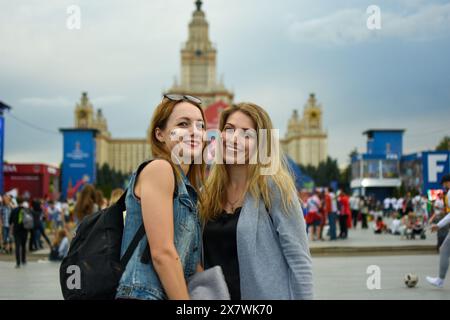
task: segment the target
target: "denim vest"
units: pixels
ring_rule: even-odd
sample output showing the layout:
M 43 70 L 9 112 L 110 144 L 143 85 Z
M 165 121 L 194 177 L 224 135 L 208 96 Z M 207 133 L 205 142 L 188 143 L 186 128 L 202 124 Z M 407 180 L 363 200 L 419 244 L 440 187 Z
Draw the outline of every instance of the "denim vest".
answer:
M 181 170 L 181 179 L 179 179 L 173 201 L 174 233 L 174 241 L 177 252 L 180 258 L 186 280 L 196 272 L 196 266 L 200 263 L 201 251 L 201 228 L 197 210 L 197 193 Z M 136 249 L 128 263 L 123 273 L 117 289 L 116 298 L 127 299 L 159 300 L 168 299 L 152 263 L 151 259 L 144 260 L 143 258 L 147 249 L 147 255 L 149 250 L 147 237 L 143 236 Z M 121 248 L 121 257 L 125 252 L 143 221 L 140 200 L 134 195 L 134 189 L 137 178 L 137 172 L 134 172 L 129 183 L 125 202 L 127 210 Z

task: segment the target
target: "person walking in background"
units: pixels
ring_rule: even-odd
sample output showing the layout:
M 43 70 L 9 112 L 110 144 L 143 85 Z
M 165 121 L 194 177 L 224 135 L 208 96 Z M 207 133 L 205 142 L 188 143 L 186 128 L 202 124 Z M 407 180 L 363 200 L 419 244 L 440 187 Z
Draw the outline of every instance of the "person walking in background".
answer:
M 41 239 L 41 237 L 43 237 L 47 243 L 50 249 L 51 247 L 51 242 L 46 234 L 45 230 L 44 221 L 45 216 L 42 208 L 42 204 L 39 200 L 35 200 L 32 204 L 33 215 L 34 219 L 35 233 L 35 243 L 37 247 L 37 249 L 43 249 L 43 245 Z
M 321 204 L 319 211 L 320 217 L 321 215 L 321 220 L 319 228 L 319 240 L 324 241 L 327 234 L 323 235 L 324 230 L 328 220 L 328 213 L 326 203 L 325 189 L 324 189 L 319 193 L 319 197 Z M 329 232 L 329 227 L 328 230 Z
M 39 249 L 38 243 L 38 239 L 37 235 L 39 231 L 39 227 L 41 215 L 40 202 L 36 200 L 34 200 L 33 199 L 31 208 L 30 213 L 33 218 L 33 227 L 30 231 L 29 245 L 28 248 L 30 252 L 35 251 Z
M 399 197 L 397 200 L 396 205 L 396 209 L 399 215 L 401 215 L 403 218 L 404 214 L 405 216 L 403 206 L 404 202 L 404 198 L 403 197 Z
M 449 266 L 450 254 L 450 233 L 448 233 L 440 248 L 440 252 L 439 273 L 438 277 L 426 277 L 427 282 L 433 286 L 440 288 L 443 288 L 445 278 L 448 271 Z M 431 227 L 432 232 L 439 231 L 437 230 L 443 229 L 450 225 L 450 207 L 449 203 L 450 197 L 450 175 L 446 175 L 441 179 L 441 183 L 444 189 L 445 194 L 444 197 L 445 210 L 446 214 L 444 216 L 437 224 L 433 224 Z
M 28 208 L 28 203 L 19 201 L 20 205 L 12 210 L 10 217 L 9 222 L 14 238 L 15 244 L 16 264 L 16 268 L 20 268 L 21 265 L 24 266 L 26 265 L 26 245 L 28 233 L 24 226 L 24 220 L 26 212 L 25 212 Z
M 335 240 L 337 239 L 336 230 L 337 211 L 338 211 L 337 205 L 337 201 L 336 196 L 333 189 L 332 188 L 328 188 L 326 193 L 325 196 L 326 210 L 328 214 L 329 231 L 330 235 L 330 240 L 334 241 Z
M 388 217 L 390 213 L 391 199 L 388 197 L 386 197 L 383 201 L 383 216 L 384 218 Z
M 62 203 L 59 200 L 55 205 L 56 210 L 55 215 L 55 219 L 56 231 L 60 230 L 60 229 L 64 228 L 65 224 L 65 215 L 63 209 Z
M 356 229 L 357 224 L 360 212 L 359 199 L 360 198 L 356 195 L 352 195 L 349 200 L 350 202 L 351 214 L 354 228 Z
M 319 211 L 321 206 L 321 202 L 317 190 L 314 190 L 310 197 L 308 198 L 307 202 L 308 212 L 306 218 L 306 222 L 309 236 L 311 241 L 319 240 L 320 236 L 320 232 L 321 216 Z
M 359 200 L 360 204 L 359 205 L 361 209 L 361 215 L 362 225 L 362 229 L 368 229 L 368 225 L 367 220 L 368 222 L 369 209 L 369 205 L 367 199 L 363 196 L 361 196 Z
M 7 254 L 11 254 L 12 252 L 12 241 L 10 235 L 10 225 L 9 223 L 11 212 L 13 208 L 11 199 L 9 195 L 4 195 L 3 198 L 3 202 L 1 208 L 0 216 L 2 227 L 2 251 Z
M 349 223 L 349 221 L 351 226 L 351 213 L 349 199 L 348 195 L 343 191 L 342 190 L 339 196 L 340 209 L 339 216 L 340 232 L 339 237 L 342 239 L 347 239 L 348 235 L 348 231 Z

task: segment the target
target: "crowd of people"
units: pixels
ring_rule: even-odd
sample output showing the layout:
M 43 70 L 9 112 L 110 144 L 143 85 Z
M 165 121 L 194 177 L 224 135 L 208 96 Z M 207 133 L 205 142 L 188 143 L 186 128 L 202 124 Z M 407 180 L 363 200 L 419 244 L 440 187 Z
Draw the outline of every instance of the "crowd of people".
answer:
M 91 185 L 85 185 L 75 201 L 71 199 L 67 201 L 55 201 L 49 198 L 43 199 L 34 199 L 17 197 L 7 194 L 0 196 L 0 227 L 1 232 L 0 243 L 0 253 L 7 255 L 16 254 L 16 269 L 27 264 L 27 252 L 32 252 L 43 249 L 49 249 L 50 253 L 48 259 L 52 261 L 61 261 L 68 252 L 70 240 L 76 227 L 84 217 L 106 207 L 117 200 L 123 193 L 122 189 L 114 189 L 109 199 L 105 199 L 102 192 Z
M 426 226 L 439 221 L 444 216 L 444 196 L 443 192 L 438 192 L 435 200 L 431 201 L 424 195 L 416 195 L 412 196 L 410 192 L 406 193 L 404 197 L 387 197 L 382 201 L 378 200 L 372 195 L 365 196 L 353 194 L 349 195 L 341 189 L 336 192 L 331 188 L 319 188 L 309 192 L 300 192 L 299 196 L 302 201 L 302 205 L 309 236 L 311 241 L 344 239 L 348 238 L 349 229 L 355 229 L 359 227 L 363 229 L 370 229 L 376 234 L 387 234 L 398 235 L 405 239 L 426 238 Z M 443 241 L 447 233 L 445 229 L 438 232 L 438 248 Z
M 368 219 L 373 216 L 379 204 L 373 197 L 358 196 L 354 195 L 350 196 L 341 189 L 336 194 L 332 188 L 325 188 L 321 190 L 317 189 L 309 193 L 303 192 L 299 195 L 302 200 L 303 211 L 307 225 L 308 232 L 311 241 L 325 240 L 328 235 L 330 240 L 347 239 L 350 228 L 356 228 L 360 222 L 362 229 L 368 229 Z

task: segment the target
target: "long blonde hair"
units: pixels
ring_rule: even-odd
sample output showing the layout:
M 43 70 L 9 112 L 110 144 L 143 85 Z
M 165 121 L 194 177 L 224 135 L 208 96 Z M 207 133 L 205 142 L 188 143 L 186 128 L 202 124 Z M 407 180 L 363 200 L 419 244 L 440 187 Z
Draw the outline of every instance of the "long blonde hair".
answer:
M 153 157 L 167 160 L 172 166 L 176 173 L 177 179 L 181 178 L 181 172 L 178 166 L 174 165 L 171 158 L 171 150 L 168 150 L 165 144 L 158 140 L 155 133 L 157 128 L 163 130 L 166 128 L 167 122 L 175 107 L 179 103 L 184 101 L 174 101 L 164 98 L 160 104 L 156 108 L 153 114 L 149 131 L 151 150 Z M 191 164 L 187 177 L 192 185 L 196 190 L 198 192 L 205 178 L 206 165 L 203 160 L 201 164 Z M 191 103 L 199 109 L 206 127 L 206 118 L 203 110 L 199 105 Z M 203 144 L 202 152 L 203 154 L 206 144 Z
M 249 168 L 247 187 L 254 199 L 258 199 L 261 195 L 266 206 L 270 210 L 272 204 L 269 183 L 270 178 L 279 190 L 281 194 L 284 211 L 287 213 L 290 206 L 296 193 L 295 185 L 290 171 L 285 158 L 281 152 L 280 148 L 272 149 L 272 138 L 271 131 L 273 127 L 270 117 L 263 108 L 253 103 L 244 102 L 234 105 L 224 110 L 221 114 L 219 125 L 219 130 L 222 132 L 229 117 L 234 113 L 240 111 L 252 119 L 255 125 L 256 132 L 259 133 L 261 129 L 267 129 L 265 133 L 265 137 L 268 147 L 267 157 L 270 157 L 271 161 L 268 165 L 263 165 L 258 161 L 254 164 L 248 164 Z M 230 181 L 224 164 L 220 164 L 215 163 L 212 167 L 208 178 L 205 184 L 205 192 L 202 192 L 203 196 L 203 202 L 200 208 L 200 217 L 204 223 L 220 214 L 226 201 L 226 187 Z M 272 175 L 263 175 L 259 174 L 264 167 L 271 166 L 272 170 Z M 223 146 L 219 146 L 219 151 Z

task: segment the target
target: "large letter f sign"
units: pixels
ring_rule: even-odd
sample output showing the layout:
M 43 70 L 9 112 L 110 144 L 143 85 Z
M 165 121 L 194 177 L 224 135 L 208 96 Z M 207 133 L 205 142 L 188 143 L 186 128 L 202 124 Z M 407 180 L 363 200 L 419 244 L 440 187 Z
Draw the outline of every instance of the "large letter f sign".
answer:
M 443 164 L 439 164 L 439 162 L 443 162 L 446 161 L 448 156 L 445 154 L 429 154 L 428 157 L 428 179 L 430 183 L 437 183 L 438 181 L 438 175 L 443 172 L 445 168 Z

